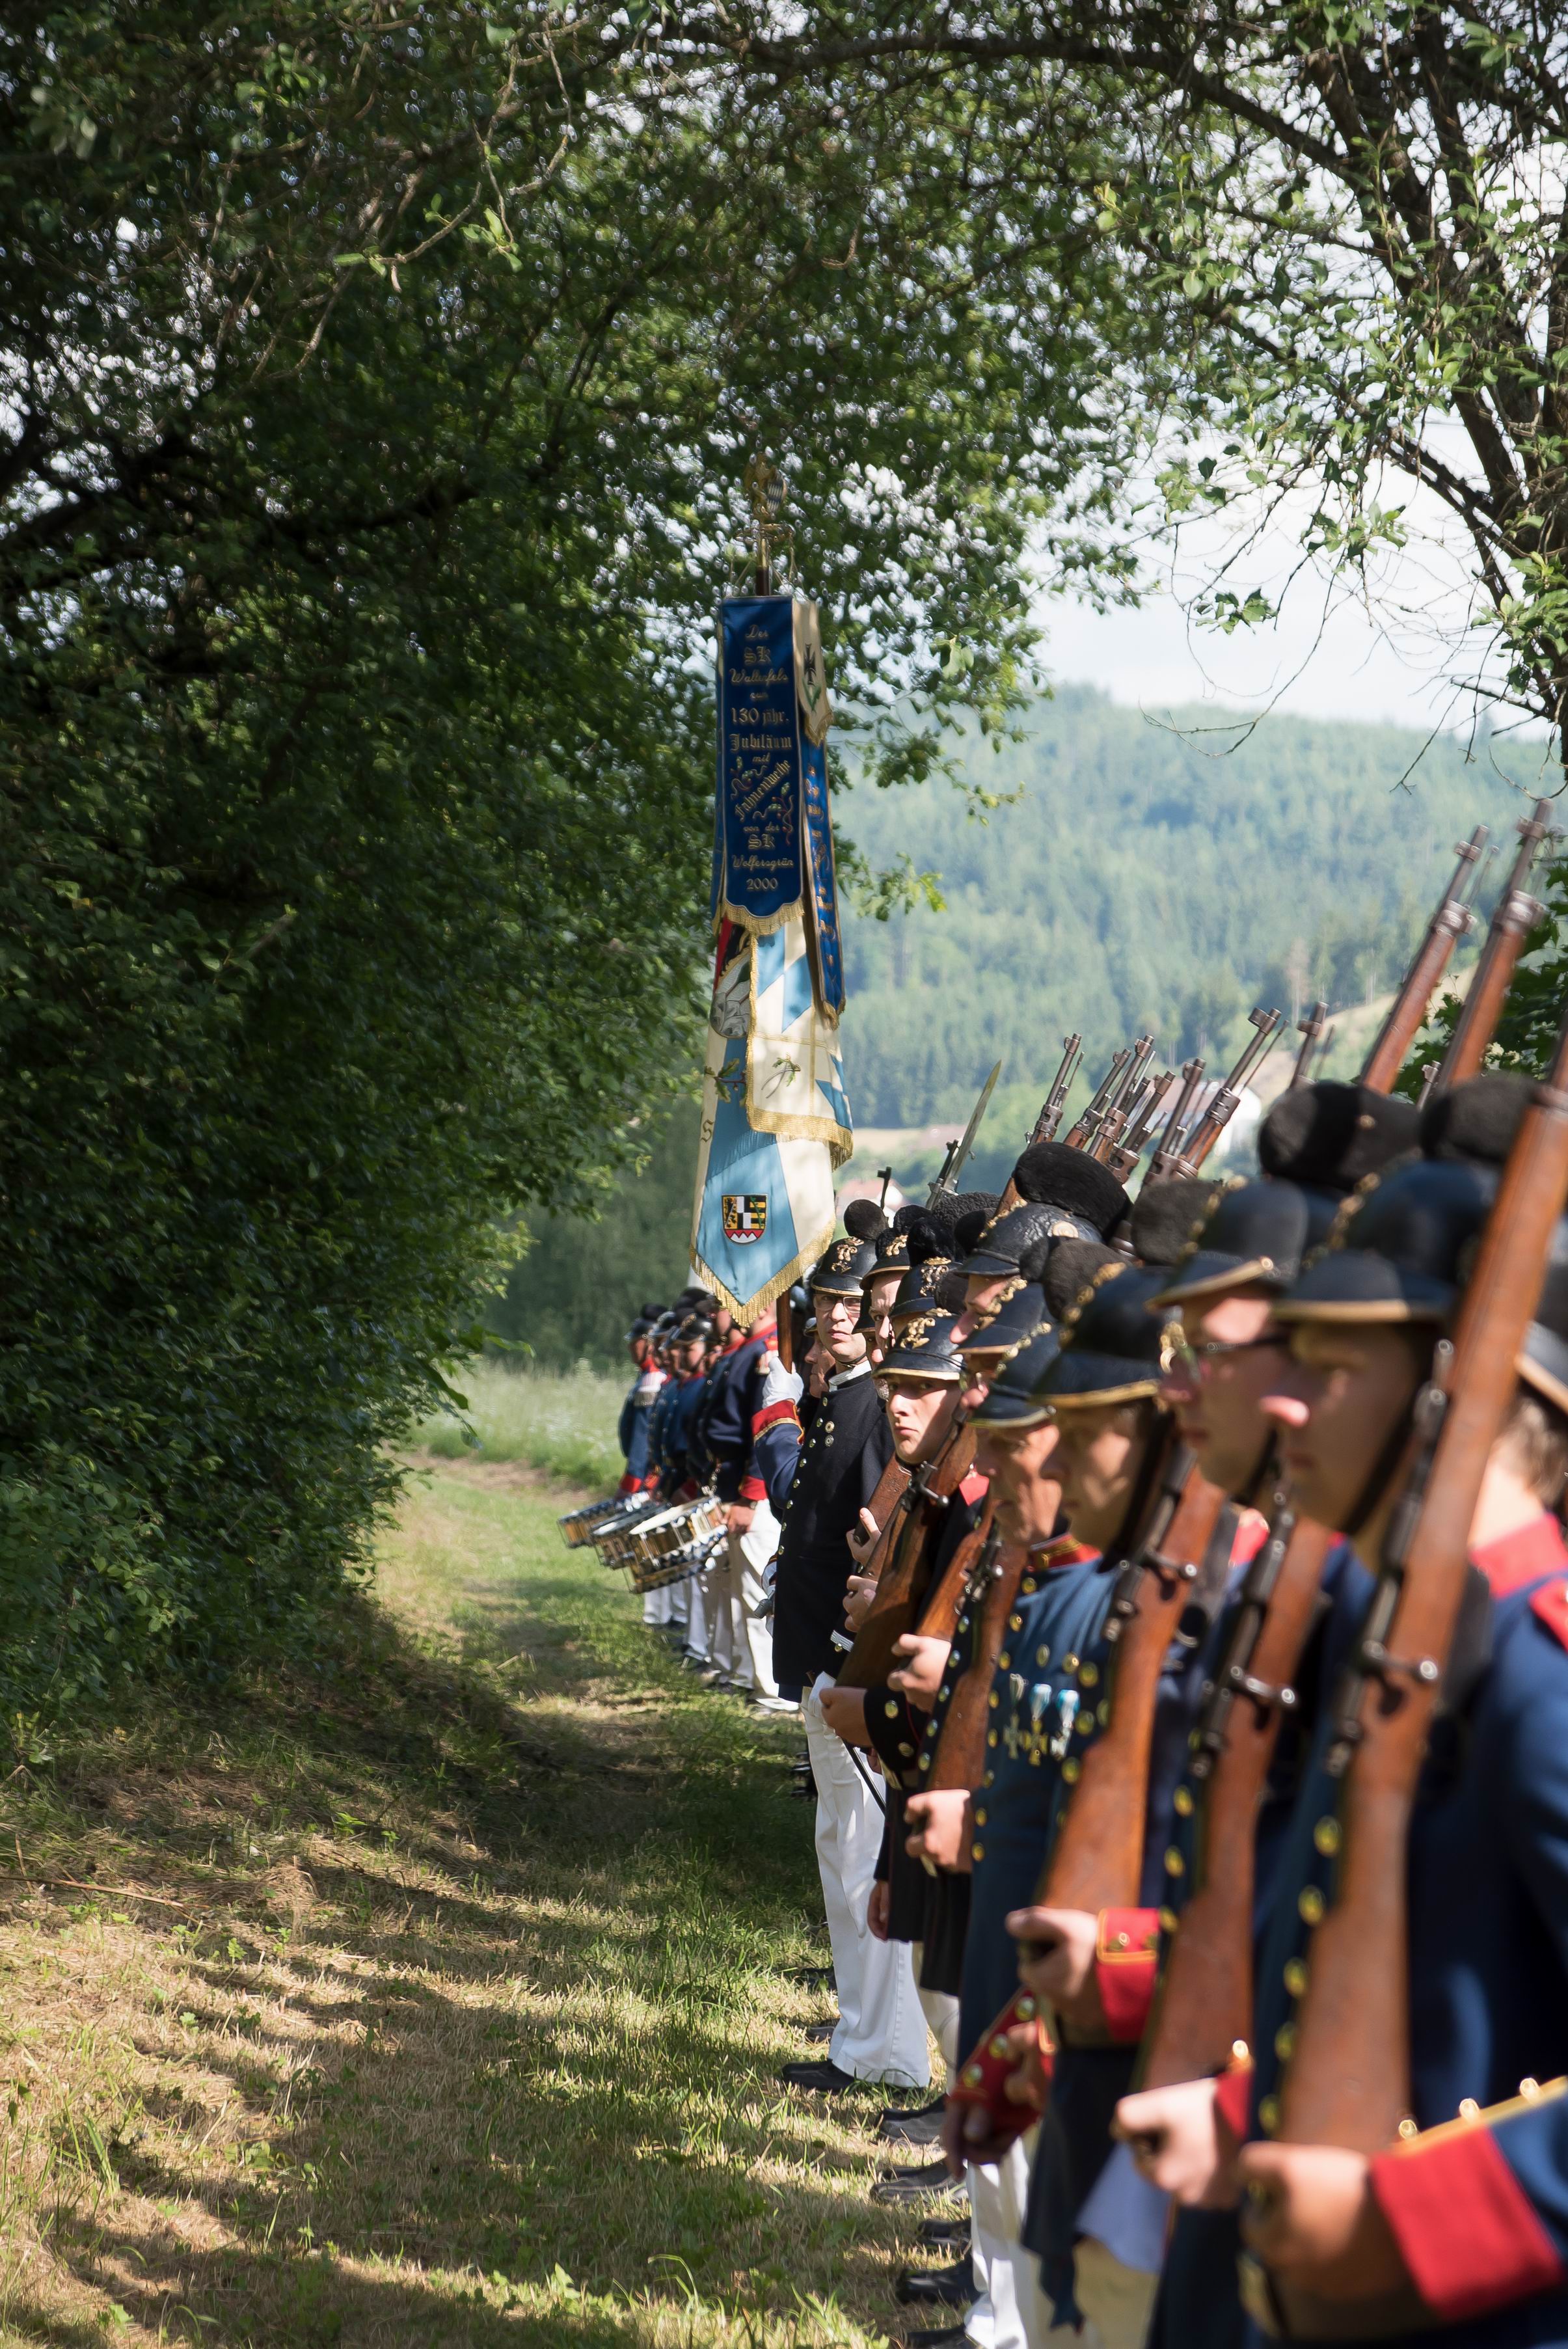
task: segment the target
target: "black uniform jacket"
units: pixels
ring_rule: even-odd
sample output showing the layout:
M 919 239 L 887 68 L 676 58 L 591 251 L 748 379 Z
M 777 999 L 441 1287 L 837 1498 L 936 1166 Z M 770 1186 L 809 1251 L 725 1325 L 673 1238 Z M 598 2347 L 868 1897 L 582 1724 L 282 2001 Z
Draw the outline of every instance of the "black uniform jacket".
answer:
M 774 1671 L 781 1688 L 809 1688 L 822 1671 L 835 1671 L 842 1655 L 832 1644 L 832 1633 L 841 1628 L 845 1587 L 853 1565 L 846 1537 L 859 1529 L 859 1512 L 870 1501 L 892 1450 L 891 1432 L 869 1368 L 851 1370 L 831 1382 L 804 1437 L 797 1470 L 783 1508 L 774 1614 Z

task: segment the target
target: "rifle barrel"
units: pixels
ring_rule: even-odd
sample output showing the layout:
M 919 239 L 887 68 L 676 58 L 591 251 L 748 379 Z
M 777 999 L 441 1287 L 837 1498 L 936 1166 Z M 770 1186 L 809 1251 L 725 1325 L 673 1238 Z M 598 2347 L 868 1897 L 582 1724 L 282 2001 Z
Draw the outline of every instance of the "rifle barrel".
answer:
M 1478 883 L 1480 854 L 1489 836 L 1486 825 L 1478 825 L 1467 842 L 1457 844 L 1458 864 L 1361 1069 L 1358 1081 L 1372 1091 L 1389 1092 L 1402 1067 L 1457 943 L 1470 926 L 1470 894 Z
M 1513 973 L 1530 932 L 1546 910 L 1526 887 L 1542 841 L 1551 835 L 1552 801 L 1538 800 L 1532 816 L 1518 823 L 1520 843 L 1510 875 L 1494 911 L 1480 957 L 1430 1091 L 1438 1093 L 1476 1073 L 1496 1032 Z

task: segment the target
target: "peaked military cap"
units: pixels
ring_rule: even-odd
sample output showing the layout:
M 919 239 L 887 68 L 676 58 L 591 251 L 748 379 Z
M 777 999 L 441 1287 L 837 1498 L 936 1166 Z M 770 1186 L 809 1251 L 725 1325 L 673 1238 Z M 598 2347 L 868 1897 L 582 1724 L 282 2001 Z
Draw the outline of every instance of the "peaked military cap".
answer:
M 859 1298 L 863 1292 L 863 1281 L 875 1268 L 875 1250 L 872 1241 L 850 1236 L 832 1241 L 811 1270 L 808 1283 L 812 1291 L 825 1291 L 836 1295 Z
M 1116 1262 L 1100 1266 L 1087 1292 L 1069 1311 L 1061 1327 L 1061 1351 L 1037 1390 L 1037 1399 L 1057 1410 L 1130 1401 L 1157 1393 L 1164 1368 L 1164 1321 L 1150 1309 L 1167 1277 L 1165 1271 Z
M 1336 1206 L 1323 1194 L 1308 1193 L 1287 1182 L 1236 1179 L 1211 1190 L 1212 1207 L 1154 1301 L 1155 1309 L 1201 1301 L 1244 1286 L 1258 1285 L 1281 1294 L 1297 1279 L 1305 1256 L 1326 1240 L 1335 1220 Z
M 1274 1309 L 1284 1321 L 1329 1320 L 1370 1324 L 1445 1320 L 1468 1273 L 1473 1247 L 1485 1223 L 1499 1182 L 1496 1169 L 1470 1160 L 1418 1160 L 1395 1168 L 1357 1201 L 1348 1202 L 1339 1216 L 1328 1246 L 1306 1267 Z
M 888 1316 L 895 1327 L 909 1316 L 950 1309 L 942 1300 L 945 1294 L 944 1284 L 952 1268 L 948 1260 L 937 1257 L 914 1264 L 902 1278 Z
M 1321 1080 L 1286 1090 L 1271 1107 L 1259 1130 L 1258 1156 L 1264 1174 L 1342 1197 L 1418 1144 L 1420 1113 L 1410 1102 L 1357 1084 Z
M 983 1323 L 957 1342 L 958 1350 L 966 1361 L 995 1354 L 1010 1355 L 1036 1333 L 1047 1318 L 1044 1288 L 1020 1274 L 1009 1282 L 995 1309 Z
M 880 1366 L 877 1375 L 883 1380 L 934 1381 L 956 1384 L 964 1381 L 967 1375 L 965 1364 L 954 1346 L 954 1316 L 939 1312 L 927 1312 L 909 1318 L 899 1330 L 894 1343 Z
M 1026 1429 L 1041 1424 L 1047 1416 L 1047 1405 L 1037 1393 L 1060 1350 L 1060 1340 L 1054 1324 L 1043 1324 L 992 1377 L 986 1395 L 971 1414 L 971 1424 Z
M 1043 1203 L 1026 1203 L 992 1216 L 983 1228 L 973 1248 L 957 1267 L 965 1278 L 989 1278 L 1018 1271 L 1025 1254 L 1044 1238 L 1098 1237 L 1098 1234 L 1086 1220 Z

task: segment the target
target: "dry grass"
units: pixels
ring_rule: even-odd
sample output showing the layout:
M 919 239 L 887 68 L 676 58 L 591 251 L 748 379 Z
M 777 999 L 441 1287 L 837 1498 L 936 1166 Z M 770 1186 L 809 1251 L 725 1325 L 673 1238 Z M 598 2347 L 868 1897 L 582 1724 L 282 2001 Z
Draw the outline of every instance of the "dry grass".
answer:
M 317 1678 L 162 1708 L 15 1775 L 0 1818 L 0 2068 L 11 2117 L 0 2172 L 0 2338 L 8 2343 L 519 2344 L 768 2349 L 877 2340 L 892 2313 L 888 2282 L 910 2225 L 867 2204 L 873 2096 L 832 2112 L 786 2099 L 772 2075 L 820 2005 L 781 1971 L 819 1955 L 808 1812 L 782 1794 L 793 1733 L 696 1692 L 642 1630 L 620 1583 L 559 1546 L 552 1519 L 567 1501 L 520 1470 L 434 1464 L 384 1546 L 383 1607 L 358 1609 Z

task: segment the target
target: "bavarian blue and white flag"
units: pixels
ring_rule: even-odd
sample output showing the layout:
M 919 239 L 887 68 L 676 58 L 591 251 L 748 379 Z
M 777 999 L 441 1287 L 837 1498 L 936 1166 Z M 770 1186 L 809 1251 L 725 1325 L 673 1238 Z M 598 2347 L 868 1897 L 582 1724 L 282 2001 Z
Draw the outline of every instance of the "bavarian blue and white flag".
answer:
M 743 1322 L 766 1310 L 826 1249 L 836 1226 L 832 1174 L 853 1152 L 852 1129 L 836 1032 L 817 1008 L 802 919 L 757 938 L 734 923 L 724 926 L 707 1039 L 692 1255 L 694 1274 Z

